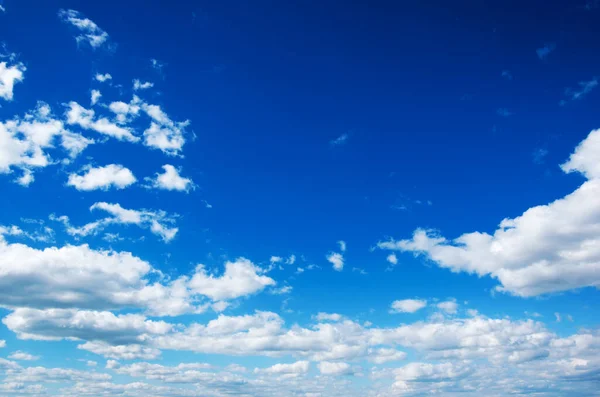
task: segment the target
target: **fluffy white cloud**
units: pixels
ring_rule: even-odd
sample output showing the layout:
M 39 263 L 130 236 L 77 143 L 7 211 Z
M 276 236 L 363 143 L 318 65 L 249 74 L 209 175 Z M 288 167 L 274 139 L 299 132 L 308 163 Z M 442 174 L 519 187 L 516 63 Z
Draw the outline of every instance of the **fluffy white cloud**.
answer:
M 380 348 L 378 349 L 369 349 L 368 356 L 368 360 L 376 364 L 382 364 L 395 361 L 399 361 L 404 360 L 407 356 L 406 352 L 399 351 L 393 348 Z
M 427 306 L 427 300 L 407 299 L 405 300 L 400 300 L 394 301 L 391 305 L 391 313 L 413 313 L 417 311 L 422 309 Z
M 94 76 L 95 80 L 96 80 L 100 82 L 105 82 L 112 79 L 112 78 L 111 74 L 107 73 L 104 74 L 98 73 Z
M 484 232 L 467 233 L 451 241 L 430 230 L 417 229 L 411 239 L 396 241 L 392 240 L 378 243 L 379 248 L 411 252 L 424 255 L 439 265 L 455 272 L 464 271 L 482 276 L 489 275 L 499 280 L 498 290 L 525 297 L 586 287 L 600 287 L 600 201 L 596 199 L 600 194 L 600 130 L 594 130 L 576 149 L 567 162 L 561 166 L 567 172 L 577 171 L 588 179 L 575 191 L 549 204 L 532 207 L 516 218 L 507 218 L 501 221 L 498 229 L 491 235 Z
M 10 173 L 14 167 L 24 172 L 17 182 L 25 186 L 33 181 L 33 170 L 51 165 L 53 161 L 49 152 L 62 154 L 56 150 L 57 143 L 68 153 L 68 157 L 74 158 L 93 141 L 82 136 L 65 130 L 63 123 L 52 116 L 51 108 L 45 102 L 39 102 L 35 110 L 28 113 L 22 118 L 18 118 L 0 123 L 0 173 Z M 68 159 L 63 158 L 63 162 Z
M 188 191 L 195 188 L 195 186 L 191 179 L 182 177 L 179 173 L 179 170 L 171 165 L 167 164 L 162 166 L 164 172 L 156 174 L 155 178 L 145 178 L 150 183 L 149 187 L 151 187 L 165 190 Z
M 88 342 L 78 345 L 78 349 L 88 351 L 105 357 L 122 360 L 146 359 L 147 360 L 155 359 L 160 356 L 161 352 L 158 349 L 138 344 L 116 345 L 112 345 L 108 343 L 99 341 L 95 341 L 91 342 Z
M 161 237 L 163 241 L 168 242 L 172 240 L 178 232 L 178 228 L 168 226 L 175 223 L 175 219 L 178 215 L 168 215 L 165 211 L 136 210 L 126 209 L 117 204 L 102 202 L 97 202 L 90 207 L 90 211 L 99 210 L 107 212 L 110 216 L 84 225 L 80 227 L 76 227 L 72 226 L 67 216 L 52 216 L 51 219 L 62 222 L 65 226 L 68 234 L 77 237 L 84 237 L 90 235 L 94 235 L 111 225 L 121 224 L 125 225 L 132 224 L 148 229 L 153 233 Z
M 441 302 L 436 305 L 437 308 L 449 314 L 456 314 L 458 309 L 458 305 L 456 301 L 454 300 L 450 300 L 442 302 Z
M 442 381 L 450 380 L 466 376 L 474 370 L 468 365 L 459 365 L 452 363 L 433 364 L 427 363 L 413 362 L 394 371 L 397 380 L 402 381 L 415 381 L 419 382 Z
M 20 351 L 14 351 L 8 358 L 13 360 L 22 361 L 35 361 L 39 359 L 41 357 L 33 355 L 26 352 Z
M 347 247 L 346 242 L 342 240 L 341 240 L 337 242 L 339 243 L 338 244 L 340 248 L 340 251 L 345 252 Z
M 20 63 L 14 64 L 9 66 L 6 62 L 0 62 L 0 98 L 3 98 L 4 100 L 11 101 L 14 96 L 13 92 L 15 84 L 23 81 L 24 77 L 24 73 L 26 69 L 24 65 Z
M 155 85 L 151 82 L 143 82 L 143 83 L 139 80 L 138 79 L 134 79 L 133 82 L 133 89 L 136 90 L 142 90 L 151 88 Z
M 72 186 L 81 191 L 102 190 L 107 190 L 112 187 L 119 189 L 123 189 L 131 185 L 136 182 L 136 178 L 129 169 L 117 164 L 109 164 L 109 165 L 95 168 L 91 166 L 84 167 L 85 174 L 81 175 L 73 173 L 69 175 L 67 185 Z
M 131 128 L 122 127 L 110 121 L 106 118 L 102 118 L 96 119 L 94 110 L 84 108 L 76 102 L 72 101 L 67 104 L 68 109 L 66 113 L 67 120 L 67 124 L 72 125 L 76 125 L 82 128 L 95 131 L 101 134 L 115 138 L 119 140 L 124 140 L 132 142 L 136 142 L 140 140 L 140 138 L 133 135 Z
M 95 49 L 100 47 L 107 42 L 109 35 L 91 20 L 83 16 L 80 12 L 73 10 L 67 10 L 61 9 L 58 13 L 59 18 L 64 22 L 73 26 L 79 31 L 75 38 L 78 44 L 85 42 Z
M 262 291 L 265 287 L 275 285 L 275 280 L 260 274 L 264 271 L 245 258 L 239 258 L 234 262 L 226 261 L 225 268 L 225 272 L 219 277 L 214 276 L 207 273 L 204 265 L 198 265 L 194 274 L 189 283 L 190 288 L 195 292 L 209 297 L 215 301 L 235 299 L 244 296 L 250 295 Z
M 281 375 L 282 374 L 304 374 L 308 372 L 311 364 L 307 361 L 298 361 L 290 364 L 276 364 L 270 367 L 262 369 L 256 368 L 254 373 L 261 373 Z
M 2 348 L 6 347 L 6 341 L 4 340 L 0 340 L 0 348 Z
M 352 370 L 349 364 L 342 362 L 330 362 L 324 361 L 317 364 L 317 366 L 321 374 L 326 375 L 343 375 L 352 373 Z
M 332 252 L 326 256 L 327 261 L 328 261 L 333 265 L 333 269 L 337 271 L 342 271 L 344 266 L 344 258 L 342 254 L 334 252 Z
M 149 147 L 159 149 L 168 155 L 179 155 L 185 143 L 184 133 L 184 129 L 190 124 L 189 121 L 179 122 L 172 121 L 164 111 L 157 105 L 142 103 L 142 109 L 152 120 L 149 128 L 144 131 L 144 144 Z
M 92 106 L 96 105 L 101 97 L 102 95 L 100 91 L 95 89 L 91 91 L 91 97 L 90 102 Z
M 335 322 L 339 321 L 344 317 L 339 314 L 335 313 L 327 313 L 319 312 L 315 317 L 316 320 L 320 322 L 327 321 L 331 321 Z

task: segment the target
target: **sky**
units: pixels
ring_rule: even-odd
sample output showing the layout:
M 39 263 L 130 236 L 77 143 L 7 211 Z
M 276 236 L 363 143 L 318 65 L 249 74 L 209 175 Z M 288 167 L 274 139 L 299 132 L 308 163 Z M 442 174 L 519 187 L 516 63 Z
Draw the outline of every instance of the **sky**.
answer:
M 598 0 L 506 2 L 442 1 L 415 2 L 255 1 L 0 1 L 0 396 L 322 397 L 455 396 L 597 396 L 600 385 L 600 131 L 600 42 L 597 30 L 600 8 Z

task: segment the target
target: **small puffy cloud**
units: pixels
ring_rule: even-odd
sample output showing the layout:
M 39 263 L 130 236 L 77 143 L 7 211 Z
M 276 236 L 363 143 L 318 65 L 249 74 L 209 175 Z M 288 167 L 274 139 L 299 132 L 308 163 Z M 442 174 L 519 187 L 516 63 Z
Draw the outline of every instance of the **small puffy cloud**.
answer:
M 167 164 L 162 166 L 164 172 L 156 174 L 155 178 L 146 178 L 146 181 L 150 183 L 149 187 L 165 190 L 176 191 L 183 191 L 187 192 L 191 189 L 195 189 L 195 186 L 191 179 L 182 177 L 179 170 L 172 165 Z
M 391 265 L 397 265 L 398 261 L 396 254 L 392 253 L 387 256 L 386 259 Z
M 334 375 L 332 376 L 341 375 L 345 375 L 350 374 L 353 372 L 349 364 L 342 362 L 335 362 L 321 361 L 317 366 L 321 374 L 326 375 Z
M 349 137 L 350 136 L 346 133 L 345 133 L 340 136 L 330 141 L 330 145 L 333 146 L 339 146 L 343 145 L 348 141 Z
M 141 359 L 150 360 L 158 358 L 161 353 L 158 349 L 151 347 L 138 344 L 114 345 L 105 342 L 95 341 L 87 342 L 77 346 L 78 349 L 87 351 L 109 358 L 121 360 L 130 360 Z
M 81 191 L 103 190 L 107 190 L 111 188 L 123 189 L 135 183 L 137 179 L 129 169 L 117 164 L 110 164 L 106 166 L 93 168 L 91 165 L 84 168 L 85 173 L 81 175 L 73 173 L 69 175 L 67 185 L 72 186 Z
M 15 84 L 23 81 L 24 77 L 24 73 L 26 69 L 24 65 L 20 63 L 14 64 L 9 66 L 6 62 L 0 62 L 0 98 L 3 98 L 4 100 L 11 101 L 14 96 L 13 92 Z
M 213 301 L 229 300 L 254 294 L 261 291 L 268 286 L 272 286 L 276 284 L 274 280 L 261 274 L 262 270 L 247 259 L 243 258 L 239 258 L 234 262 L 229 261 L 225 263 L 225 272 L 220 276 L 209 275 L 203 265 L 198 265 L 194 274 L 189 283 L 190 288 L 196 293 L 210 297 Z
M 370 349 L 368 355 L 368 360 L 376 364 L 382 364 L 390 362 L 399 361 L 403 360 L 407 357 L 407 353 L 391 348 L 381 348 L 377 349 Z
M 548 43 L 541 47 L 536 50 L 536 52 L 540 60 L 544 60 L 547 59 L 551 52 L 552 53 L 556 48 L 556 44 L 554 43 Z
M 102 95 L 100 91 L 95 89 L 91 91 L 91 101 L 90 99 L 91 106 L 93 106 L 97 104 Z
M 330 254 L 326 256 L 327 261 L 329 261 L 333 266 L 334 270 L 338 271 L 342 271 L 344 266 L 344 258 L 342 254 L 334 252 L 331 252 Z
M 448 314 L 456 314 L 458 309 L 458 305 L 456 301 L 452 299 L 451 300 L 440 302 L 436 305 L 437 308 L 447 313 Z
M 289 265 L 293 265 L 296 261 L 296 256 L 293 254 L 291 254 L 285 262 L 285 263 Z
M 307 361 L 300 361 L 290 364 L 276 364 L 270 367 L 262 369 L 257 368 L 254 372 L 257 373 L 273 374 L 275 375 L 292 374 L 297 375 L 302 374 L 306 374 L 310 367 L 310 363 Z
M 329 313 L 319 312 L 315 317 L 316 320 L 320 322 L 328 321 L 337 322 L 341 320 L 342 320 L 343 316 L 339 314 L 335 313 Z
M 85 43 L 89 44 L 94 49 L 99 48 L 108 41 L 109 35 L 90 19 L 84 17 L 80 12 L 73 10 L 66 10 L 62 9 L 57 13 L 62 22 L 67 23 L 75 27 L 78 33 L 75 37 L 77 44 Z
M 141 82 L 140 80 L 136 79 L 134 79 L 133 82 L 133 89 L 137 91 L 138 90 L 142 90 L 151 88 L 155 85 L 153 83 L 149 82 Z
M 340 251 L 345 252 L 347 247 L 346 244 L 346 242 L 342 240 L 338 241 L 338 244 L 340 248 Z
M 392 303 L 391 306 L 390 312 L 395 313 L 413 313 L 427 306 L 427 300 L 409 299 L 405 300 L 397 300 Z
M 96 80 L 100 82 L 105 82 L 112 79 L 112 78 L 111 74 L 107 73 L 104 74 L 98 73 L 94 76 L 95 80 Z
M 4 340 L 0 340 L 0 348 L 2 348 L 6 347 L 6 341 Z
M 39 359 L 40 357 L 21 351 L 16 351 L 11 354 L 8 358 L 13 360 L 22 361 L 35 361 Z

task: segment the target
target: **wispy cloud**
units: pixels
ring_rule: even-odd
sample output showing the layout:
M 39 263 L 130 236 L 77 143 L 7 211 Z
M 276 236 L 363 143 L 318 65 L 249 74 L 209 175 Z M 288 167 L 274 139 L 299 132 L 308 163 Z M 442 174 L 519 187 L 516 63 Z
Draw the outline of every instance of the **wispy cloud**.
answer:
M 537 49 L 536 52 L 540 60 L 545 60 L 556 48 L 556 44 L 554 43 L 547 43 L 542 47 Z
M 346 144 L 349 138 L 349 136 L 346 132 L 338 137 L 330 141 L 330 145 L 335 146 L 340 146 Z
M 86 18 L 79 12 L 75 10 L 67 10 L 61 9 L 58 13 L 59 18 L 64 22 L 73 26 L 80 32 L 75 38 L 78 44 L 85 43 L 89 44 L 93 48 L 95 49 L 100 47 L 108 41 L 109 37 L 108 33 L 106 32 L 90 19 Z
M 565 89 L 565 94 L 567 98 L 560 101 L 559 104 L 562 106 L 566 105 L 567 102 L 581 99 L 592 91 L 598 84 L 598 78 L 594 76 L 593 80 L 580 82 L 578 84 L 578 88 L 574 89 L 569 87 L 570 88 Z
M 503 70 L 501 74 L 502 77 L 508 80 L 512 80 L 513 78 L 513 77 L 512 73 L 508 70 Z
M 547 149 L 542 148 L 539 148 L 535 149 L 532 155 L 534 164 L 536 164 L 540 165 L 544 163 L 545 159 L 548 154 L 549 153 Z

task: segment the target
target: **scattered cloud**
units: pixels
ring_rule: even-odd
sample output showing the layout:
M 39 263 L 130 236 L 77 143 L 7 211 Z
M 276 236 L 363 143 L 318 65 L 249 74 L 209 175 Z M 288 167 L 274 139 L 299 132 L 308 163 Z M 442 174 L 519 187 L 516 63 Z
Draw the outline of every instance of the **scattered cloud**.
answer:
M 398 300 L 394 301 L 391 305 L 390 312 L 393 313 L 413 313 L 426 307 L 427 305 L 427 300 L 411 299 L 407 299 L 405 300 Z
M 94 76 L 96 78 L 94 79 L 100 82 L 105 82 L 112 79 L 112 78 L 111 74 L 107 73 L 104 74 L 98 73 Z
M 533 163 L 539 165 L 544 164 L 546 156 L 549 154 L 548 150 L 544 148 L 539 148 L 535 149 L 532 155 Z
M 195 188 L 195 185 L 191 179 L 182 177 L 179 170 L 172 165 L 167 164 L 162 166 L 164 172 L 156 174 L 155 178 L 145 178 L 149 184 L 148 187 L 160 189 L 164 190 L 189 192 Z
M 62 22 L 67 23 L 75 27 L 78 33 L 75 37 L 77 44 L 86 43 L 94 49 L 100 48 L 102 46 L 109 40 L 109 35 L 91 20 L 85 17 L 79 12 L 71 9 L 67 10 L 62 9 L 58 11 L 58 15 Z
M 14 96 L 14 84 L 24 81 L 24 75 L 26 68 L 22 63 L 18 63 L 10 65 L 6 62 L 0 62 L 0 98 L 8 101 L 12 101 Z
M 502 77 L 507 80 L 513 80 L 513 76 L 511 72 L 508 70 L 503 70 L 501 74 Z
M 334 252 L 332 252 L 326 256 L 327 261 L 329 261 L 333 266 L 334 270 L 338 271 L 342 271 L 344 266 L 344 258 L 342 254 Z
M 73 173 L 69 175 L 67 185 L 72 186 L 81 191 L 103 190 L 107 190 L 111 188 L 123 189 L 135 183 L 137 180 L 131 171 L 127 168 L 117 164 L 108 164 L 110 165 L 95 168 L 90 165 L 83 168 L 84 173 L 82 175 Z
M 134 79 L 133 82 L 133 91 L 142 90 L 148 89 L 153 87 L 155 85 L 151 82 L 141 82 L 140 80 L 136 79 Z
M 91 98 L 90 102 L 91 106 L 93 106 L 97 104 L 102 95 L 100 91 L 98 90 L 92 90 L 91 93 Z
M 583 81 L 578 83 L 579 87 L 577 89 L 567 88 L 565 91 L 565 95 L 568 99 L 562 100 L 558 103 L 562 106 L 566 105 L 569 101 L 573 101 L 581 99 L 591 92 L 592 90 L 598 86 L 598 78 L 594 77 L 591 81 Z
M 515 113 L 513 113 L 506 108 L 498 108 L 497 110 L 497 114 L 502 117 L 509 117 L 513 115 Z
M 22 351 L 17 351 L 12 353 L 12 354 L 7 357 L 10 359 L 20 361 L 35 361 L 39 359 L 41 357 L 33 355 Z
M 456 314 L 458 309 L 458 303 L 453 299 L 445 301 L 436 304 L 436 307 L 441 310 L 448 314 Z

